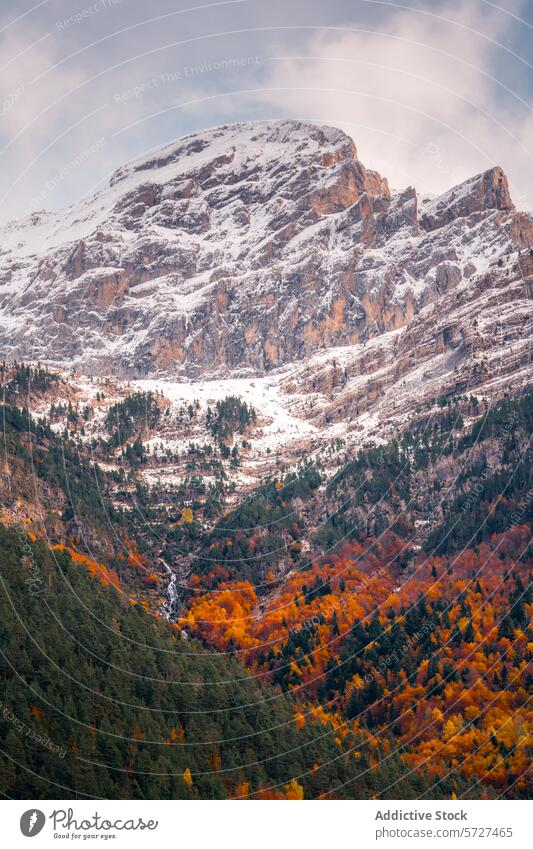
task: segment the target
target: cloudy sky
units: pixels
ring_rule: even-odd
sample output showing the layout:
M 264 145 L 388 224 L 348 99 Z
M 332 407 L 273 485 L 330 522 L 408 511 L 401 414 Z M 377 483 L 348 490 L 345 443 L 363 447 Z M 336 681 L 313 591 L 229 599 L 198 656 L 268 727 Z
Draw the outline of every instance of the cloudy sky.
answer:
M 420 192 L 437 193 L 497 163 L 508 173 L 515 202 L 522 208 L 533 207 L 533 0 L 403 0 L 229 0 L 209 3 L 191 0 L 2 0 L 0 15 L 0 170 L 1 220 L 21 216 L 37 209 L 65 206 L 101 186 L 122 163 L 185 134 L 221 123 L 289 117 L 340 126 L 354 138 L 362 161 L 387 176 L 395 189 L 414 184 Z

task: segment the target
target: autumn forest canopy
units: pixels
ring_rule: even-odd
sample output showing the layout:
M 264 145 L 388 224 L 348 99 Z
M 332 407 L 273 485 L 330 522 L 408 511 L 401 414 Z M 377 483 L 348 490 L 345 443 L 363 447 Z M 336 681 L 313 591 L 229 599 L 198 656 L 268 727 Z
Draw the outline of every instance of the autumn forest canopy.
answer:
M 364 444 L 354 452 L 333 441 L 325 453 L 282 468 L 237 499 L 229 471 L 239 471 L 258 414 L 252 405 L 233 395 L 210 404 L 203 420 L 206 440 L 185 443 L 179 458 L 187 470 L 170 488 L 156 474 L 163 461 L 176 459 L 157 435 L 173 413 L 162 393 L 133 391 L 103 409 L 99 391 L 89 406 L 70 399 L 43 404 L 39 415 L 27 407 L 28 391 L 49 400 L 62 378 L 42 367 L 2 365 L 3 472 L 0 535 L 0 621 L 2 656 L 0 790 L 8 798 L 351 799 L 529 798 L 531 751 L 532 479 L 530 457 L 533 393 L 489 404 L 473 395 L 436 398 L 388 442 Z M 184 430 L 201 421 L 200 405 L 192 401 L 176 413 Z M 86 430 L 99 415 L 100 436 L 87 439 Z

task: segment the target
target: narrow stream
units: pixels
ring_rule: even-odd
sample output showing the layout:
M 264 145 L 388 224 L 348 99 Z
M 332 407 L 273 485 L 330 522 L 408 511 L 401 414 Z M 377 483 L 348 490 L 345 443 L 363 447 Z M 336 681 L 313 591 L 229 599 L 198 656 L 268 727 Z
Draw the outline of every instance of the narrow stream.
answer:
M 164 560 L 160 558 L 161 561 L 170 577 L 169 583 L 167 589 L 167 600 L 163 605 L 161 609 L 163 615 L 167 620 L 172 621 L 176 613 L 175 608 L 176 602 L 178 598 L 178 592 L 177 583 L 178 577 L 176 573 L 172 571 L 172 570 Z

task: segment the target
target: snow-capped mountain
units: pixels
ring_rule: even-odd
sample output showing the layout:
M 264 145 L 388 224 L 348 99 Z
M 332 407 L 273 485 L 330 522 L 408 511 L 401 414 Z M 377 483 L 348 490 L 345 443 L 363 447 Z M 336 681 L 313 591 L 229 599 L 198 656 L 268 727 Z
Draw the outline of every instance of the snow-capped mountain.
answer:
M 533 219 L 513 207 L 505 175 L 497 166 L 430 201 L 422 201 L 413 187 L 392 195 L 385 178 L 363 166 L 351 139 L 338 129 L 291 121 L 235 124 L 189 136 L 118 170 L 103 191 L 63 211 L 38 213 L 0 229 L 0 344 L 7 357 L 74 365 L 83 370 L 132 378 L 160 377 L 194 379 L 259 376 L 293 364 L 297 387 L 331 394 L 327 420 L 360 414 L 384 399 L 383 390 L 392 385 L 404 386 L 416 396 L 423 382 L 433 391 L 480 387 L 498 377 L 499 392 L 510 371 L 519 386 L 528 360 L 528 282 L 533 272 Z M 295 387 L 291 369 L 282 372 L 286 392 Z

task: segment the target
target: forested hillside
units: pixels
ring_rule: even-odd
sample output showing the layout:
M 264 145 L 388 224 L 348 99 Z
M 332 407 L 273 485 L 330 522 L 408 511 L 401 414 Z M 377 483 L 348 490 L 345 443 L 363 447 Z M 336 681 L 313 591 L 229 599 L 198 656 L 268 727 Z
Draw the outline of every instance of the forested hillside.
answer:
M 468 395 L 429 401 L 394 439 L 350 452 L 341 441 L 252 488 L 230 509 L 224 509 L 224 464 L 239 463 L 235 438 L 244 443 L 256 417 L 253 409 L 233 396 L 207 409 L 206 422 L 214 444 L 187 450 L 190 463 L 221 482 L 217 498 L 200 499 L 191 479 L 170 491 L 144 485 L 140 470 L 148 463 L 145 445 L 168 412 L 165 399 L 152 393 L 129 393 L 106 409 L 101 436 L 84 440 L 82 430 L 97 414 L 67 405 L 68 427 L 57 426 L 58 406 L 37 419 L 24 405 L 29 381 L 46 397 L 53 374 L 20 366 L 7 383 L 2 410 L 4 465 L 0 532 L 2 663 L 1 725 L 5 743 L 1 772 L 1 792 L 11 797 L 194 798 L 380 798 L 529 796 L 531 656 L 532 481 L 530 447 L 533 393 L 489 406 Z M 193 422 L 199 409 L 192 404 L 178 414 Z
M 2 653 L 0 726 L 4 745 L 0 765 L 0 791 L 11 798 L 209 798 L 252 797 L 298 799 L 332 793 L 336 798 L 368 797 L 402 777 L 404 797 L 415 795 L 430 787 L 424 774 L 408 776 L 408 767 L 379 743 L 370 755 L 356 756 L 362 740 L 354 730 L 340 736 L 319 709 L 302 724 L 296 699 L 247 671 L 229 656 L 202 649 L 195 641 L 182 639 L 179 629 L 154 617 L 109 586 L 104 588 L 64 552 L 50 550 L 41 542 L 26 544 L 22 534 L 0 527 L 1 574 L 0 619 Z M 454 781 L 442 788 L 442 795 L 461 785 Z

